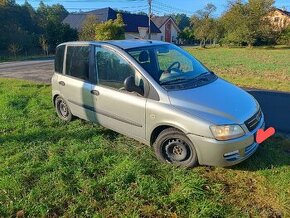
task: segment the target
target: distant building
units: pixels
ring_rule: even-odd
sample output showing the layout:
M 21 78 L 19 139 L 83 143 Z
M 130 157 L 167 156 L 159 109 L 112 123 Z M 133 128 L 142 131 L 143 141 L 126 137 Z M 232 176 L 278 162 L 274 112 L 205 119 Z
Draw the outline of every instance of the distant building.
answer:
M 290 12 L 276 8 L 269 13 L 268 17 L 270 20 L 273 26 L 276 30 L 282 30 L 286 28 L 287 28 L 288 25 L 290 25 Z
M 153 19 L 152 20 L 157 27 L 158 27 L 161 32 L 161 34 L 159 34 L 159 40 L 168 42 L 173 43 L 177 43 L 177 40 L 178 34 L 180 31 L 180 30 L 177 25 L 173 18 L 170 16 L 155 16 L 151 18 Z
M 125 39 L 148 39 L 149 21 L 148 16 L 144 15 L 139 15 L 121 12 L 122 16 L 125 26 Z M 110 8 L 102 8 L 104 9 L 99 9 L 87 12 L 76 13 L 72 13 L 67 16 L 63 21 L 63 23 L 69 24 L 71 27 L 80 31 L 85 20 L 88 15 L 95 15 L 97 19 L 96 22 L 105 22 L 111 19 L 113 20 L 117 18 L 118 12 Z M 160 40 L 160 36 L 162 33 L 158 27 L 151 20 L 151 40 Z

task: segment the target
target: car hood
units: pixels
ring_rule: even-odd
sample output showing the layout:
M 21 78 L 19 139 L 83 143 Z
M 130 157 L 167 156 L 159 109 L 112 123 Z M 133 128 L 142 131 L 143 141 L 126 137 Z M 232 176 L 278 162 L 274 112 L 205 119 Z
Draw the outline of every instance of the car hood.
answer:
M 169 99 L 172 105 L 180 110 L 188 113 L 193 116 L 198 117 L 211 123 L 216 125 L 229 124 L 242 124 L 253 115 L 256 113 L 259 108 L 257 101 L 249 94 L 243 90 L 232 84 L 224 80 L 219 78 L 215 82 L 196 88 L 189 89 L 185 90 L 171 91 L 168 92 Z

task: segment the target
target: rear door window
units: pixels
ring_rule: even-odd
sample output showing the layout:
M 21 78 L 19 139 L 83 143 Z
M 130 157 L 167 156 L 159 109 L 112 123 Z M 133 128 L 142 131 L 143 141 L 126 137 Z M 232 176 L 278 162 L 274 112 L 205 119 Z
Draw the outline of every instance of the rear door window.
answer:
M 66 75 L 68 75 L 82 80 L 89 81 L 89 60 L 90 50 L 90 46 L 68 46 L 67 48 L 66 67 Z
M 63 45 L 58 47 L 57 47 L 56 51 L 55 62 L 55 72 L 58 73 L 62 74 L 63 72 L 63 63 L 64 57 L 65 45 Z

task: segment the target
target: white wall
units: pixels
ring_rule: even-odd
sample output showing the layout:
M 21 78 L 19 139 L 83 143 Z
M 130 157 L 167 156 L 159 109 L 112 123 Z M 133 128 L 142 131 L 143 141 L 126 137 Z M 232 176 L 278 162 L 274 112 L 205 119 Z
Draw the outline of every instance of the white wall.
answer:
M 171 27 L 171 41 L 173 36 L 173 40 L 176 41 L 177 41 L 178 31 L 175 26 L 175 25 L 172 24 Z M 163 39 L 162 41 L 165 41 L 165 28 L 166 22 L 160 29 L 161 32 L 163 32 L 159 34 L 158 39 L 159 40 L 161 40 L 161 35 Z
M 165 25 L 163 25 L 160 29 L 161 33 L 158 35 L 160 35 L 159 40 L 161 40 L 161 35 L 162 37 L 162 41 L 165 41 Z
M 171 40 L 173 37 L 173 41 L 176 42 L 177 42 L 178 31 L 177 30 L 174 25 L 172 25 L 171 32 Z
M 152 40 L 165 41 L 165 25 L 167 24 L 164 24 L 160 29 L 161 33 L 151 33 L 151 38 Z M 172 24 L 171 27 L 171 43 L 173 38 L 174 43 L 175 42 L 177 42 L 178 31 L 175 26 L 175 25 Z M 127 32 L 125 34 L 125 38 L 128 39 L 133 39 L 140 38 L 140 34 L 139 33 Z M 148 34 L 147 37 L 146 39 L 148 39 Z

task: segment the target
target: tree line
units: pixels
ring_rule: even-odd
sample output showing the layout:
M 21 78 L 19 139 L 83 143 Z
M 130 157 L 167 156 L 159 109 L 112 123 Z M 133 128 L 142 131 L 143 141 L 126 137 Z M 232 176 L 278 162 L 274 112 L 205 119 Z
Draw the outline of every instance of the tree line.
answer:
M 184 14 L 172 15 L 182 31 L 179 35 L 179 39 L 186 43 L 190 43 L 198 41 L 203 48 L 207 43 L 212 44 L 218 43 L 221 45 L 230 45 L 245 46 L 266 45 L 285 44 L 290 45 L 290 24 L 287 28 L 278 30 L 274 28 L 268 16 L 271 11 L 274 7 L 274 0 L 248 0 L 247 2 L 240 0 L 236 0 L 232 1 L 229 1 L 227 9 L 218 19 L 213 16 L 216 9 L 215 5 L 211 4 L 207 4 L 204 9 L 198 11 L 191 17 L 189 17 Z
M 111 20 L 102 23 L 98 22 L 96 16 L 92 15 L 88 15 L 79 34 L 76 29 L 72 29 L 68 24 L 62 24 L 63 19 L 70 13 L 60 4 L 55 4 L 51 6 L 46 5 L 41 1 L 38 8 L 34 9 L 27 1 L 22 5 L 15 4 L 15 0 L 0 0 L 0 55 L 9 52 L 15 56 L 20 53 L 25 54 L 34 54 L 41 51 L 46 55 L 50 53 L 54 53 L 55 47 L 59 44 L 66 41 L 85 40 L 100 40 L 121 39 L 125 39 L 125 26 L 120 13 L 115 20 Z M 206 5 L 204 9 L 198 11 L 190 17 L 185 14 L 170 14 L 175 20 L 181 31 L 178 37 L 180 41 L 186 44 L 198 43 L 204 47 L 208 44 L 233 45 L 246 46 L 284 44 L 290 45 L 290 27 L 278 31 L 273 28 L 270 21 L 267 16 L 273 8 L 274 0 L 249 0 L 245 2 L 241 0 L 230 0 L 225 12 L 218 18 L 214 16 L 216 9 L 215 5 L 211 4 Z
M 25 55 L 35 54 L 41 51 L 45 54 L 53 53 L 57 45 L 65 41 L 78 40 L 78 33 L 68 25 L 62 23 L 63 19 L 70 13 L 61 5 L 57 4 L 50 6 L 46 5 L 41 1 L 38 8 L 34 9 L 27 1 L 22 5 L 18 5 L 12 0 L 0 0 L 0 50 L 2 54 L 7 54 L 8 51 L 15 56 L 18 54 L 27 54 Z

